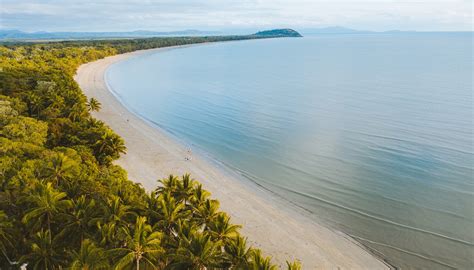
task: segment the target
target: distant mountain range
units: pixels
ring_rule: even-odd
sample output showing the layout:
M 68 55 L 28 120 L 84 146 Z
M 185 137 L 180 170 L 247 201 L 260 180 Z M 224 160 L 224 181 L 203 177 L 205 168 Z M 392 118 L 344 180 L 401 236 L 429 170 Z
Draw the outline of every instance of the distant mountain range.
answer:
M 333 27 L 315 28 L 303 28 L 299 29 L 299 32 L 304 35 L 330 34 L 356 34 L 379 33 L 425 33 L 444 32 L 442 31 L 425 31 L 403 30 L 392 30 L 380 31 L 358 30 L 352 29 L 339 26 L 331 26 Z M 473 33 L 468 31 L 446 31 L 452 33 Z
M 252 32 L 252 30 L 248 29 L 240 31 L 207 31 L 193 30 L 171 31 L 167 32 L 161 31 L 149 31 L 141 30 L 125 32 L 48 32 L 44 31 L 34 32 L 25 32 L 17 30 L 0 30 L 0 39 L 7 40 L 34 40 L 57 39 L 93 39 L 116 38 L 142 38 L 149 37 L 172 36 L 208 36 L 234 34 L 248 34 Z M 317 28 L 309 28 L 301 29 L 300 33 L 305 34 L 317 34 L 366 33 L 370 31 L 362 31 L 336 26 L 335 27 Z M 291 36 L 296 33 L 295 36 L 299 36 L 299 33 L 291 29 L 277 29 L 281 35 L 287 36 Z M 262 35 L 274 35 L 273 30 L 261 31 L 256 34 Z M 290 30 L 294 32 L 288 32 L 282 33 L 286 30 Z
M 361 30 L 357 30 L 343 27 L 339 26 L 331 26 L 333 27 L 315 28 L 304 28 L 299 31 L 303 34 L 353 34 L 370 33 L 374 33 L 373 31 Z
M 17 30 L 0 30 L 0 39 L 28 39 L 32 40 L 39 39 L 88 39 L 111 38 L 134 38 L 147 37 L 170 36 L 203 36 L 218 35 L 222 32 L 214 31 L 205 31 L 193 30 L 173 31 L 168 32 L 146 31 L 142 30 L 127 32 L 45 32 L 43 31 L 30 33 Z
M 141 30 L 125 32 L 46 32 L 42 31 L 38 32 L 25 32 L 17 30 L 0 30 L 0 40 L 56 40 L 98 39 L 121 38 L 141 38 L 167 36 L 205 36 L 228 35 L 247 35 L 257 30 L 249 28 L 247 29 L 239 29 L 216 31 L 187 30 L 177 31 L 171 31 L 167 32 L 163 31 L 149 31 Z M 395 30 L 378 32 L 376 31 L 358 30 L 337 26 L 330 26 L 332 27 L 316 28 L 300 28 L 297 32 L 291 29 L 280 29 L 258 32 L 257 34 L 264 34 L 276 35 L 270 31 L 280 31 L 278 34 L 282 36 L 291 36 L 295 33 L 305 35 L 334 34 L 353 34 L 376 33 L 397 33 L 416 32 L 414 31 L 403 31 Z

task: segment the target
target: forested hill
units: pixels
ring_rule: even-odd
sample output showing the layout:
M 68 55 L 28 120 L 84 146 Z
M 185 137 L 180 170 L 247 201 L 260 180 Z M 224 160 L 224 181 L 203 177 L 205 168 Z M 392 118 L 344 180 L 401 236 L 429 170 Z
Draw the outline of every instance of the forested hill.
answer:
M 275 29 L 273 30 L 269 30 L 257 32 L 254 36 L 261 37 L 302 37 L 302 35 L 296 31 L 292 29 Z
M 186 175 L 180 177 L 170 176 L 158 181 L 155 189 L 149 194 L 138 184 L 128 180 L 126 171 L 112 163 L 126 150 L 123 140 L 104 123 L 93 118 L 89 112 L 100 110 L 100 103 L 94 99 L 87 100 L 73 78 L 77 68 L 82 64 L 115 54 L 137 50 L 195 43 L 255 38 L 247 36 L 225 37 L 162 38 L 130 40 L 39 43 L 11 43 L 0 47 L 0 269 L 18 269 L 22 264 L 32 269 L 276 269 L 269 257 L 263 256 L 261 251 L 246 244 L 246 238 L 239 233 L 240 226 L 232 224 L 229 216 L 219 210 L 219 204 L 197 181 Z M 288 263 L 288 269 L 300 269 L 299 263 Z

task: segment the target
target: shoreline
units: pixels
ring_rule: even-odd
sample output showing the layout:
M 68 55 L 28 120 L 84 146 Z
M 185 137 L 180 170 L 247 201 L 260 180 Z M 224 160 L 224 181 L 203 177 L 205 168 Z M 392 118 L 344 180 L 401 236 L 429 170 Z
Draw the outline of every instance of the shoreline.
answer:
M 107 68 L 116 63 L 141 55 L 197 45 L 185 45 L 138 51 L 112 56 L 80 66 L 74 78 L 88 98 L 93 97 L 103 104 L 101 111 L 92 113 L 94 117 L 104 122 L 126 141 L 127 153 L 114 163 L 127 170 L 130 179 L 140 183 L 148 192 L 157 186 L 157 180 L 170 174 L 181 175 L 188 172 L 210 192 L 213 198 L 218 199 L 221 205 L 221 210 L 229 214 L 233 223 L 243 225 L 242 234 L 247 237 L 250 245 L 262 249 L 265 255 L 271 255 L 273 262 L 283 266 L 285 262 L 297 259 L 302 262 L 304 269 L 328 268 L 357 269 L 390 269 L 386 263 L 377 258 L 358 242 L 343 233 L 328 228 L 317 223 L 297 210 L 272 196 L 266 196 L 265 190 L 249 180 L 245 183 L 236 175 L 224 172 L 222 167 L 197 154 L 192 154 L 192 160 L 184 160 L 187 153 L 186 146 L 161 128 L 127 109 L 120 101 L 120 97 L 109 88 L 105 78 Z

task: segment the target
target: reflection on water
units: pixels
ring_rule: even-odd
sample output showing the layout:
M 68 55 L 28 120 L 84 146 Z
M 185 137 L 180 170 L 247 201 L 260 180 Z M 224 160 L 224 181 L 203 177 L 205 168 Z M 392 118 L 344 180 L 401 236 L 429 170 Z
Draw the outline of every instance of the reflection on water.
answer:
M 194 47 L 143 56 L 114 65 L 107 74 L 111 86 L 130 108 L 239 171 L 256 182 L 311 211 L 314 216 L 349 234 L 386 257 L 397 266 L 433 268 L 473 268 L 474 242 L 474 208 L 472 109 L 472 34 L 439 33 L 423 34 L 330 35 L 297 39 L 280 39 L 225 43 Z

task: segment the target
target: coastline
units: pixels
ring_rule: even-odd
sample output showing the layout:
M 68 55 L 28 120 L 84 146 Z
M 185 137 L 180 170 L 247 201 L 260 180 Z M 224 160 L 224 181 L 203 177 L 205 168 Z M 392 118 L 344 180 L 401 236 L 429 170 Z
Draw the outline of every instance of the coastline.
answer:
M 298 213 L 282 202 L 270 196 L 262 196 L 256 185 L 252 186 L 223 171 L 222 169 L 196 154 L 192 154 L 192 160 L 187 161 L 183 158 L 187 155 L 186 147 L 160 129 L 127 109 L 107 85 L 105 75 L 107 68 L 111 65 L 135 56 L 173 49 L 177 47 L 167 47 L 116 55 L 82 65 L 74 78 L 88 98 L 93 97 L 102 103 L 102 111 L 93 113 L 94 117 L 103 121 L 125 140 L 128 152 L 115 162 L 129 172 L 129 178 L 140 183 L 149 191 L 157 186 L 156 180 L 171 174 L 179 175 L 189 172 L 191 176 L 203 184 L 203 187 L 211 192 L 213 197 L 220 201 L 222 210 L 228 213 L 232 218 L 233 223 L 243 225 L 242 234 L 247 237 L 249 244 L 262 249 L 265 255 L 271 255 L 275 263 L 284 265 L 285 261 L 297 259 L 302 262 L 304 269 L 338 269 L 389 269 L 386 264 L 374 256 L 349 236 L 325 227 Z

